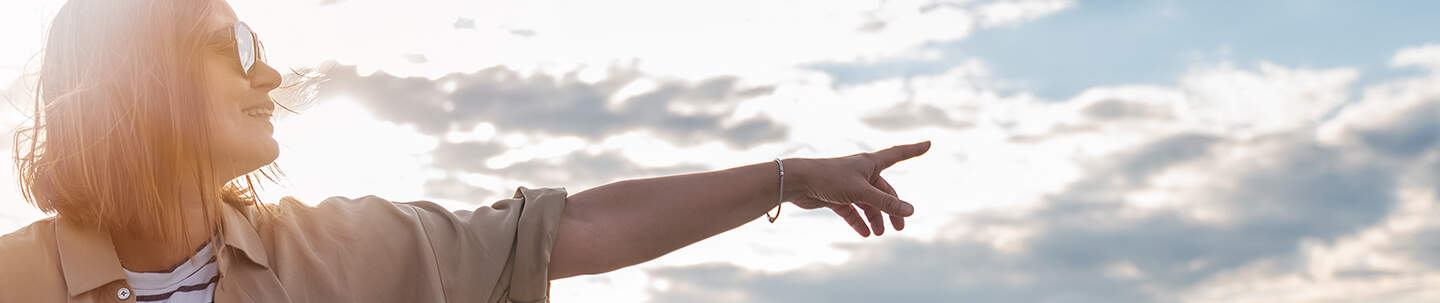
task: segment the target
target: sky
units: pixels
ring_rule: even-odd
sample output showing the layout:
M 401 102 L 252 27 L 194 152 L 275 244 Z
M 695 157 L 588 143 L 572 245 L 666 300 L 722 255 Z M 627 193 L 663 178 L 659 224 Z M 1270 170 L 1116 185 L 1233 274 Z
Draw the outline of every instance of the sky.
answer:
M 932 139 L 930 153 L 887 169 L 884 176 L 917 210 L 903 231 L 862 239 L 830 212 L 788 209 L 773 225 L 759 220 L 644 264 L 603 274 L 557 280 L 551 287 L 555 302 L 1433 302 L 1440 299 L 1440 222 L 1440 154 L 1440 32 L 1439 3 L 1416 1 L 1143 1 L 983 0 L 479 1 L 261 0 L 230 3 L 265 43 L 272 66 L 319 69 L 326 74 L 310 104 L 275 121 L 286 179 L 260 193 L 270 202 L 287 195 L 312 204 L 331 196 L 375 195 L 394 201 L 431 200 L 458 211 L 507 197 L 518 187 L 564 187 L 572 193 L 619 180 L 721 169 L 779 158 L 839 156 Z M 0 80 L 8 98 L 24 100 L 27 75 L 37 68 L 46 23 L 63 1 L 6 2 L 0 13 Z M 21 200 L 12 173 L 0 179 L 0 232 L 12 231 L 45 216 Z M 24 111 L 3 107 L 0 122 L 10 130 L 24 120 Z

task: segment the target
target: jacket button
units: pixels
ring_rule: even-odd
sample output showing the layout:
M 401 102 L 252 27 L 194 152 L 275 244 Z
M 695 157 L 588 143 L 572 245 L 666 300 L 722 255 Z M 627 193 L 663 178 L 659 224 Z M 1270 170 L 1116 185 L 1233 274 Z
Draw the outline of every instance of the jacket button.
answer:
M 127 287 L 122 287 L 117 290 L 117 291 L 116 295 L 118 300 L 125 301 L 123 300 L 128 300 L 131 296 L 131 290 Z

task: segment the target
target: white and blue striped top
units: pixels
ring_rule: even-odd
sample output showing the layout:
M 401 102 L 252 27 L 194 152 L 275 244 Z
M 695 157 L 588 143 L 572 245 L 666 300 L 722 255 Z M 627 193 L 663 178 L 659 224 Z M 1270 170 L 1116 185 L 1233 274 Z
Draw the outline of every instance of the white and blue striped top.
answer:
M 155 272 L 134 272 L 127 269 L 124 272 L 135 297 L 135 302 L 188 303 L 203 303 L 212 302 L 214 292 L 218 279 L 218 264 L 211 246 L 207 244 L 201 247 L 197 253 L 188 260 L 167 271 Z

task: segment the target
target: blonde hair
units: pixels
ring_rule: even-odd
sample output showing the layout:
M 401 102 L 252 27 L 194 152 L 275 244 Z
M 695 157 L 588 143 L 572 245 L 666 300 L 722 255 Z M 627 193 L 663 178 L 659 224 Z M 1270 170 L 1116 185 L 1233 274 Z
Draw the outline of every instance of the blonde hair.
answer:
M 46 212 L 81 225 L 117 230 L 178 244 L 195 222 L 183 221 L 182 181 L 189 177 L 202 195 L 206 227 L 217 229 L 221 218 L 220 207 L 261 205 L 254 189 L 260 175 L 272 182 L 284 173 L 273 163 L 217 186 L 213 183 L 217 173 L 210 139 L 212 135 L 208 115 L 211 104 L 207 99 L 203 59 L 205 20 L 218 6 L 215 1 L 157 0 L 69 0 L 59 11 L 52 23 L 42 57 L 31 124 L 23 126 L 14 133 L 15 163 L 21 192 L 27 202 Z

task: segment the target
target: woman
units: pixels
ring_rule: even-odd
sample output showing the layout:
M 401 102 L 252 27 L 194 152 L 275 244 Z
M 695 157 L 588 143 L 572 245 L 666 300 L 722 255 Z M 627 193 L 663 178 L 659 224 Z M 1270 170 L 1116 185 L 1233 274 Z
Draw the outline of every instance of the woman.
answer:
M 898 231 L 913 211 L 878 174 L 892 164 L 925 153 L 928 142 L 837 158 L 777 160 L 711 172 L 616 182 L 567 196 L 565 189 L 517 189 L 515 197 L 470 211 L 452 212 L 427 201 L 396 203 L 372 195 L 355 199 L 332 197 L 311 208 L 288 197 L 276 204 L 259 204 L 252 189 L 252 179 L 272 173 L 278 151 L 269 119 L 275 105 L 268 95 L 281 84 L 281 75 L 264 62 L 257 38 L 223 1 L 71 0 L 55 16 L 43 58 L 33 124 L 16 134 L 17 164 L 26 201 L 54 215 L 0 238 L 0 302 L 210 302 L 421 302 L 450 301 L 521 302 L 548 301 L 548 280 L 605 272 L 647 261 L 750 221 L 785 201 L 805 209 L 830 208 L 862 236 L 883 234 L 886 215 Z

